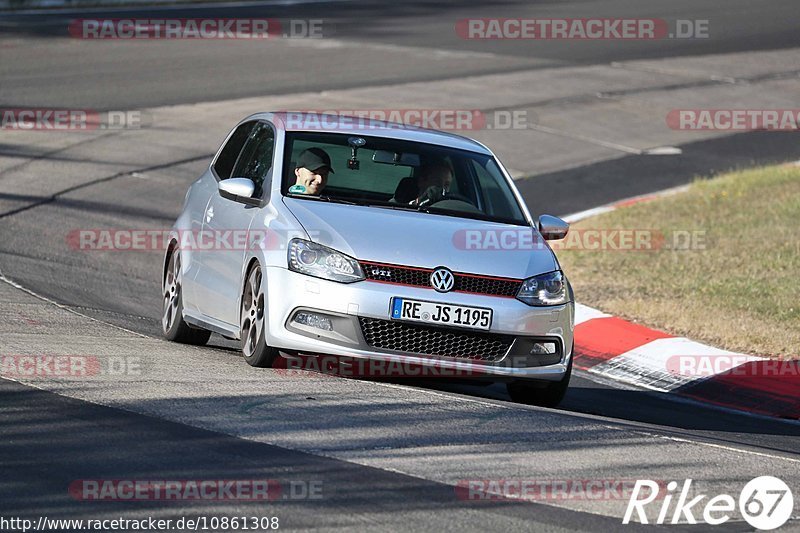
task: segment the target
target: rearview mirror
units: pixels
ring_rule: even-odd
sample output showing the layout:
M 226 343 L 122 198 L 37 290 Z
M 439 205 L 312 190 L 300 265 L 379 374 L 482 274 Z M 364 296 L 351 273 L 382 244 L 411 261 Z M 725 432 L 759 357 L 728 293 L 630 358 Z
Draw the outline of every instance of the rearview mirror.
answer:
M 260 205 L 260 200 L 253 197 L 255 190 L 255 185 L 253 181 L 247 178 L 229 178 L 218 182 L 218 189 L 221 196 L 228 199 L 249 205 Z
M 565 238 L 569 230 L 569 224 L 563 220 L 557 217 L 545 214 L 539 217 L 538 222 L 538 229 L 545 240 L 559 240 Z
M 420 159 L 419 154 L 394 152 L 386 150 L 375 150 L 373 157 L 373 162 L 387 164 L 406 166 L 416 167 L 420 166 Z

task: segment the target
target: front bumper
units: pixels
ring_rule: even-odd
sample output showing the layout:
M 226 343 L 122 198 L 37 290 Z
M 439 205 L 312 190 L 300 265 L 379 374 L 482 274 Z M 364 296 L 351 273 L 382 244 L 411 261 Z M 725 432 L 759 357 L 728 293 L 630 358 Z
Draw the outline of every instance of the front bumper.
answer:
M 432 289 L 367 281 L 345 284 L 314 278 L 279 267 L 267 267 L 264 273 L 264 288 L 267 302 L 266 341 L 268 345 L 293 353 L 324 354 L 410 365 L 431 366 L 468 375 L 506 379 L 527 379 L 558 381 L 563 378 L 572 354 L 574 314 L 574 303 L 550 307 L 531 307 L 515 299 L 453 292 L 440 294 Z M 450 357 L 437 357 L 377 348 L 367 343 L 359 324 L 359 318 L 389 320 L 391 297 L 401 297 L 452 304 L 491 308 L 494 312 L 489 334 L 515 338 L 505 357 L 492 361 L 480 361 Z M 318 312 L 331 318 L 333 331 L 324 331 L 289 321 L 298 310 Z M 552 341 L 559 346 L 559 356 L 543 365 L 527 352 L 533 340 Z

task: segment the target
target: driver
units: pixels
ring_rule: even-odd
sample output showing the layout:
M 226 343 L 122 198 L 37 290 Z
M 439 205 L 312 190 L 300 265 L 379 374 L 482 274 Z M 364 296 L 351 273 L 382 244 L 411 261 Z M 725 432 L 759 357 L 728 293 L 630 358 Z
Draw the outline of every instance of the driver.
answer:
M 299 154 L 295 169 L 296 183 L 289 188 L 289 192 L 299 194 L 319 195 L 327 184 L 329 173 L 335 173 L 331 166 L 331 160 L 328 154 L 320 148 L 313 147 L 305 150 Z
M 452 182 L 453 176 L 453 172 L 447 164 L 443 163 L 434 163 L 420 168 L 418 175 L 418 190 L 420 193 L 415 199 L 410 202 L 411 205 L 422 205 L 430 203 L 436 199 L 441 199 L 447 192 Z

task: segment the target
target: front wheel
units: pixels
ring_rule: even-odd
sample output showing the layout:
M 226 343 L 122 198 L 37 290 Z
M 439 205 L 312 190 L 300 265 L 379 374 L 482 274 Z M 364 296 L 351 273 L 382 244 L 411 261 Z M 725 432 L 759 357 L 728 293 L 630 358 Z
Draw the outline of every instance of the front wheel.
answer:
M 171 341 L 196 345 L 205 345 L 210 338 L 211 332 L 206 330 L 192 328 L 183 320 L 181 259 L 179 250 L 174 250 L 169 257 L 162 285 L 163 306 L 162 317 L 162 330 L 165 338 Z
M 559 382 L 550 382 L 544 383 L 540 382 L 520 381 L 511 382 L 507 384 L 507 390 L 512 400 L 518 403 L 548 407 L 555 407 L 561 402 L 567 391 L 572 371 L 572 356 L 564 376 Z
M 265 299 L 262 288 L 262 273 L 259 265 L 255 265 L 250 271 L 242 293 L 240 316 L 242 351 L 246 362 L 250 365 L 256 367 L 271 367 L 278 354 L 277 350 L 266 345 L 265 336 Z

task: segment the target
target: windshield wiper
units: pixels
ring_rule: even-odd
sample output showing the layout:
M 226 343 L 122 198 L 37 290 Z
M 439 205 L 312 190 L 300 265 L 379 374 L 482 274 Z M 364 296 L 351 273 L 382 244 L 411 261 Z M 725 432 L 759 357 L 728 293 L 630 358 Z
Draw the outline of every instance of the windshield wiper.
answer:
M 318 198 L 323 201 L 334 203 L 338 203 L 350 205 L 364 205 L 357 202 L 350 200 L 324 195 L 320 195 Z
M 496 217 L 480 212 L 472 212 L 441 208 L 435 206 L 423 206 L 399 203 L 370 203 L 365 205 L 376 207 L 421 212 L 431 214 L 447 216 L 452 216 L 501 223 L 520 225 L 527 225 L 527 223 L 518 220 Z
M 518 220 L 499 217 L 486 214 L 482 212 L 474 212 L 457 210 L 453 209 L 441 208 L 434 206 L 422 206 L 418 208 L 419 211 L 431 214 L 438 214 L 446 216 L 451 216 L 500 223 L 518 225 L 527 225 L 527 223 Z
M 407 210 L 416 211 L 418 210 L 417 206 L 407 204 L 397 203 L 376 203 L 372 202 L 367 204 L 362 204 L 371 207 L 377 207 L 393 209 L 400 210 Z
M 298 194 L 288 193 L 287 196 L 294 198 L 299 198 L 334 203 L 338 203 L 350 205 L 364 205 L 353 201 L 326 195 L 314 195 Z

